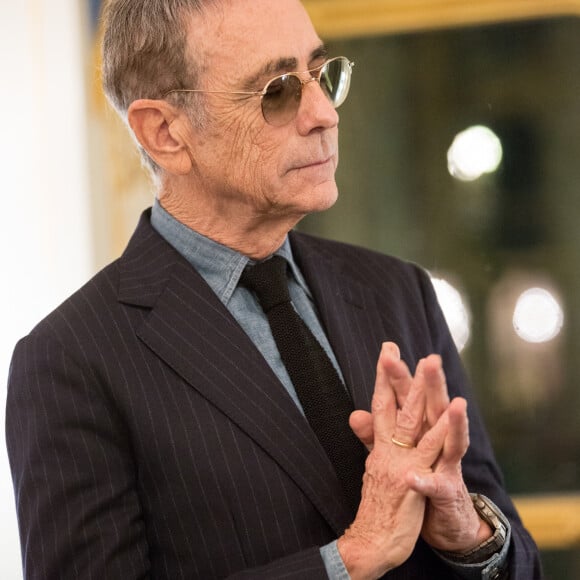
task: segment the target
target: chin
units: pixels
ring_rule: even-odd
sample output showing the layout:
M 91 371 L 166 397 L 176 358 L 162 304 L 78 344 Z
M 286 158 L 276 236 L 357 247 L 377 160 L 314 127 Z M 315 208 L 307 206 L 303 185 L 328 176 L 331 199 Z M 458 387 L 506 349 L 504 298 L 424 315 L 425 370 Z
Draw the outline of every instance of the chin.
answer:
M 308 184 L 293 185 L 291 190 L 287 189 L 284 196 L 279 196 L 276 204 L 277 212 L 294 214 L 303 216 L 313 213 L 321 212 L 326 210 L 333 206 L 338 197 L 338 191 L 336 183 L 333 178 L 316 185 Z
M 312 204 L 311 212 L 317 212 L 324 211 L 332 207 L 338 199 L 338 189 L 335 181 L 333 180 L 320 185 L 313 190 L 310 200 Z

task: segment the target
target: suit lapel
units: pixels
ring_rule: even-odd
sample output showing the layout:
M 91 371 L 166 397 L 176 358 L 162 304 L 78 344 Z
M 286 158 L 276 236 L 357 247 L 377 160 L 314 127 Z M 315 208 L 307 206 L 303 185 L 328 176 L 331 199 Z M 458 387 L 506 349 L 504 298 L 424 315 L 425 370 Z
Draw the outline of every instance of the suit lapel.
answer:
M 125 303 L 151 308 L 150 314 L 136 331 L 141 340 L 158 356 L 204 397 L 234 422 L 280 465 L 310 499 L 338 535 L 352 520 L 345 502 L 336 502 L 343 492 L 328 459 L 306 421 L 255 346 L 201 277 L 185 260 L 152 230 L 145 215 L 121 262 L 120 300 Z

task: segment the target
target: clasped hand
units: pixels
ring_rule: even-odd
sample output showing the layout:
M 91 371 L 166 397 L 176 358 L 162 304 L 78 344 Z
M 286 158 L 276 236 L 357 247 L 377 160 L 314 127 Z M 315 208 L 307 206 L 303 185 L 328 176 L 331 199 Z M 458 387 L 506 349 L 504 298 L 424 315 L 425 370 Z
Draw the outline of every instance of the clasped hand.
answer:
M 491 529 L 476 513 L 462 477 L 461 460 L 469 446 L 467 403 L 462 397 L 450 401 L 440 356 L 432 355 L 420 361 L 413 377 L 394 343 L 384 343 L 379 357 L 371 413 L 356 410 L 350 417 L 350 426 L 369 450 L 363 481 L 361 501 L 355 520 L 338 542 L 338 548 L 352 580 L 378 578 L 388 571 L 402 564 L 411 554 L 420 535 L 435 549 L 461 553 L 474 548 L 491 535 Z

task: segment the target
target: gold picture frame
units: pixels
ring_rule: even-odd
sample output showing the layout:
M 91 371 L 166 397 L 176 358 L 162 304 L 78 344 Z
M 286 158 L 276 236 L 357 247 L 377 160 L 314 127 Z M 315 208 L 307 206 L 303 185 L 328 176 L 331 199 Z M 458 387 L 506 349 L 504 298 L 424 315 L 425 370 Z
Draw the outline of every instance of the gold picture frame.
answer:
M 564 16 L 580 16 L 580 0 L 355 0 L 304 0 L 303 3 L 310 15 L 319 34 L 325 39 L 333 39 L 398 33 L 449 27 L 468 26 L 529 19 L 552 18 Z

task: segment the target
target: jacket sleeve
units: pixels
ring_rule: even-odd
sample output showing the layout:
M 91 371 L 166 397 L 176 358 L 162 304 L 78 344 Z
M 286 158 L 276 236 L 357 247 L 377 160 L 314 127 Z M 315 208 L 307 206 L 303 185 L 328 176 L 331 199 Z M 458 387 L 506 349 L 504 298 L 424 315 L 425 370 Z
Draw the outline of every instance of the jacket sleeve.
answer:
M 55 340 L 48 340 L 37 333 L 22 340 L 15 349 L 9 376 L 6 416 L 6 439 L 15 492 L 25 578 L 104 578 L 117 577 L 142 578 L 148 574 L 148 550 L 134 478 L 134 471 L 122 424 L 112 413 L 103 396 L 94 386 L 105 377 L 89 377 Z

